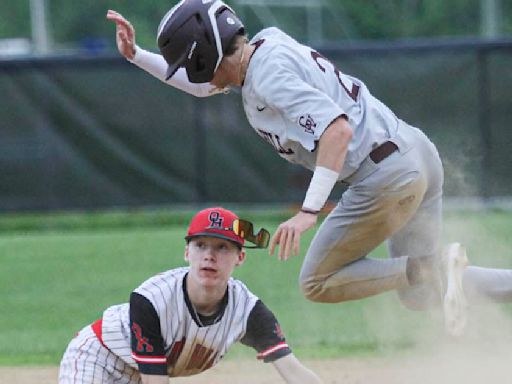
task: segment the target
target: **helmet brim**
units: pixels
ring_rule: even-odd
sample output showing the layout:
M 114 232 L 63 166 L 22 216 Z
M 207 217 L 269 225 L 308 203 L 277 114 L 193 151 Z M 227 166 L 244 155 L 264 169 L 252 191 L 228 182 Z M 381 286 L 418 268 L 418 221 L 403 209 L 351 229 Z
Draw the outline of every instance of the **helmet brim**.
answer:
M 218 238 L 230 241 L 232 243 L 240 247 L 244 247 L 244 243 L 238 241 L 232 238 L 218 233 L 210 232 L 203 232 L 199 233 L 196 233 L 193 235 L 186 236 L 184 240 L 189 241 L 195 238 L 200 237 L 211 237 Z
M 173 77 L 180 67 L 181 65 L 181 63 L 176 63 L 172 65 L 169 65 L 166 72 L 165 80 L 167 81 L 172 77 Z

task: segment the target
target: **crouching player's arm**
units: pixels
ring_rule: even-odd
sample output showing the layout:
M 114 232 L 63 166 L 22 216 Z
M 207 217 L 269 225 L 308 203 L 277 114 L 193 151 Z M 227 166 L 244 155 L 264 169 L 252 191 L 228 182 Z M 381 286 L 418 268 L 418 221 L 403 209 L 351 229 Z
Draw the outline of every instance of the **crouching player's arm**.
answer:
M 273 362 L 274 367 L 275 367 L 283 379 L 288 383 L 322 383 L 319 377 L 312 371 L 303 365 L 292 353 Z
M 166 375 L 147 375 L 141 374 L 141 379 L 143 384 L 169 384 L 169 377 Z
M 266 362 L 272 363 L 286 383 L 316 384 L 322 382 L 316 374 L 304 366 L 293 354 L 287 343 L 283 333 L 280 328 L 279 323 L 273 314 L 259 299 L 251 312 L 247 324 L 247 330 L 245 335 L 241 341 L 245 345 L 253 347 L 258 352 L 257 358 Z
M 133 292 L 130 298 L 130 320 L 132 357 L 137 362 L 143 384 L 169 384 L 169 378 L 167 374 L 167 364 L 165 355 L 163 339 L 160 329 L 159 317 L 150 301 L 137 293 Z

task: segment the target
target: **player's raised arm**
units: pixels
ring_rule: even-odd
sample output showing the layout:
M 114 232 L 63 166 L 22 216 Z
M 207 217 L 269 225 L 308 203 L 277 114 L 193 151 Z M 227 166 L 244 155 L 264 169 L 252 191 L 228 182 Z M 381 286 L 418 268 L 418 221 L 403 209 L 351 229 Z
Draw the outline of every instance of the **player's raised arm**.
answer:
M 286 383 L 290 383 L 313 384 L 322 383 L 321 379 L 312 371 L 303 365 L 292 353 L 277 360 L 272 363 Z
M 183 68 L 179 68 L 171 79 L 167 77 L 168 64 L 165 60 L 162 55 L 151 52 L 137 46 L 135 38 L 135 29 L 131 23 L 119 13 L 113 10 L 108 10 L 106 18 L 116 24 L 116 41 L 118 49 L 121 55 L 134 64 L 165 83 L 183 91 L 198 97 L 206 97 L 218 93 L 215 86 L 208 83 L 191 83 L 188 78 L 186 72 Z

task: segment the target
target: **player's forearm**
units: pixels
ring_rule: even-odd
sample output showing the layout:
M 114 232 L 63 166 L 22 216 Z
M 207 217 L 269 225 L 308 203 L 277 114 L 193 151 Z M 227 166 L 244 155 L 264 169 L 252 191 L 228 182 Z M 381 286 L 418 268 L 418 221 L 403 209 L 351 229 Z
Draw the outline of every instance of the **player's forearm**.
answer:
M 330 124 L 321 137 L 319 143 L 315 170 L 303 203 L 302 212 L 315 213 L 320 211 L 325 204 L 332 190 L 338 179 L 341 170 L 343 166 L 350 141 L 352 137 L 352 130 L 345 118 L 341 117 Z
M 338 173 L 340 173 L 344 163 L 350 141 L 352 137 L 352 130 L 347 120 L 343 117 L 340 117 L 332 122 L 322 135 L 319 142 L 316 165 L 330 169 Z
M 160 375 L 151 375 L 141 374 L 141 379 L 143 384 L 169 384 L 169 378 L 168 376 Z
M 277 360 L 273 363 L 280 375 L 285 381 L 286 383 L 293 384 L 299 383 L 304 384 L 321 384 L 322 382 L 320 378 L 312 371 L 306 367 L 292 354 L 291 354 Z
M 197 84 L 189 82 L 185 69 L 180 68 L 172 78 L 168 80 L 165 79 L 168 66 L 163 56 L 143 49 L 137 46 L 135 57 L 129 61 L 137 66 L 165 83 L 183 91 L 198 97 L 204 97 L 212 95 L 215 88 L 214 86 L 208 83 Z

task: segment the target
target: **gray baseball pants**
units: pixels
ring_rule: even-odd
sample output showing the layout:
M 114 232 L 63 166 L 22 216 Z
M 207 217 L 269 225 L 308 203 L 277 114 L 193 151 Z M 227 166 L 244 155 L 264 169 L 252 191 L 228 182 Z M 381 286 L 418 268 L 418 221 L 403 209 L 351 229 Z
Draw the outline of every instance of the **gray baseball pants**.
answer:
M 413 309 L 425 309 L 440 303 L 439 283 L 434 282 L 410 286 L 406 274 L 407 258 L 424 256 L 441 257 L 442 200 L 443 168 L 438 152 L 433 143 L 420 130 L 401 122 L 396 136 L 388 139 L 398 145 L 399 149 L 377 164 L 367 157 L 356 172 L 346 180 L 349 185 L 337 205 L 320 226 L 307 252 L 300 275 L 300 285 L 305 297 L 313 301 L 331 303 L 359 299 L 390 290 L 397 290 L 400 299 L 406 307 Z M 464 277 L 464 287 L 466 291 L 503 301 L 512 301 L 512 271 L 472 267 L 468 267 Z M 386 240 L 390 259 L 378 259 L 366 257 L 369 253 Z

